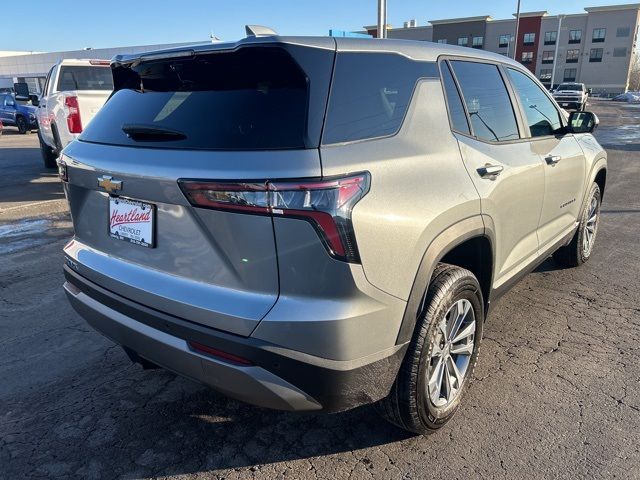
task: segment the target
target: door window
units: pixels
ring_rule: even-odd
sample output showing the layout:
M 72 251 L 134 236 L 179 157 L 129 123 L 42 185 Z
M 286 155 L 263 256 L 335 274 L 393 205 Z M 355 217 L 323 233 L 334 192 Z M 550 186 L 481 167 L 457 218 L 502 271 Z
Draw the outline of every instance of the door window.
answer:
M 49 71 L 46 78 L 44 87 L 43 88 L 43 95 L 47 96 L 49 92 L 48 91 L 50 81 L 52 73 L 55 67 L 54 65 Z
M 513 140 L 520 138 L 513 108 L 507 91 L 497 66 L 492 64 L 479 63 L 463 61 L 451 61 L 453 70 L 461 89 L 470 119 L 473 135 L 480 139 L 497 142 Z
M 447 100 L 452 128 L 457 131 L 468 134 L 470 133 L 463 104 L 456 86 L 453 77 L 447 64 L 443 62 L 441 65 L 443 80 L 443 84 Z
M 535 82 L 522 72 L 509 68 L 508 70 L 509 76 L 522 106 L 532 137 L 551 135 L 561 129 L 562 125 L 560 118 L 559 113 L 549 98 Z

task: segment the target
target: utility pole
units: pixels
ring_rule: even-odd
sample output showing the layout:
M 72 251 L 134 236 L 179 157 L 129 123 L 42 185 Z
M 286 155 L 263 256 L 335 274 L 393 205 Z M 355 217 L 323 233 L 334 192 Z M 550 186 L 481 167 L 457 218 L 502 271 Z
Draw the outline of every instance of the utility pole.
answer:
M 563 18 L 563 15 L 559 15 L 558 26 L 556 38 L 556 43 L 555 47 L 554 58 L 552 66 L 551 84 L 550 86 L 552 90 L 554 85 L 556 67 L 558 52 L 559 43 L 561 31 L 561 27 Z
M 386 38 L 387 30 L 386 26 L 387 24 L 387 11 L 386 0 L 378 0 L 378 15 L 377 34 L 377 38 Z
M 514 61 L 516 58 L 517 47 L 518 37 L 519 24 L 520 16 L 520 5 L 521 1 L 519 0 L 517 2 L 516 22 L 515 31 L 514 45 L 513 56 Z

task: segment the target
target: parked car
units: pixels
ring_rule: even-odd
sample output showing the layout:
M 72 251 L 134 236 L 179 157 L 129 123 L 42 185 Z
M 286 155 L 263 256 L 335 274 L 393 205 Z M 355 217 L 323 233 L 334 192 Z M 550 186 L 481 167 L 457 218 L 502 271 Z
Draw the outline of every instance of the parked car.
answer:
M 19 133 L 25 134 L 32 130 L 37 129 L 37 124 L 35 112 L 36 110 L 33 106 L 21 103 L 17 101 L 14 94 L 10 93 L 0 93 L 0 118 L 5 126 L 14 126 L 18 128 Z
M 584 83 L 566 82 L 560 84 L 553 93 L 553 96 L 560 106 L 564 108 L 568 108 L 582 111 L 585 109 L 589 93 Z
M 40 128 L 39 133 L 40 149 L 45 166 L 49 168 L 56 168 L 56 160 L 63 148 L 76 138 L 89 123 L 111 93 L 113 89 L 113 81 L 108 60 L 79 60 L 65 59 L 53 66 L 48 73 L 42 95 L 37 103 L 37 117 Z
M 79 137 L 61 155 L 61 173 L 75 228 L 75 238 L 65 247 L 65 290 L 71 303 L 90 325 L 123 347 L 131 359 L 147 367 L 160 366 L 206 384 L 227 395 L 259 406 L 296 411 L 339 411 L 375 401 L 386 418 L 408 431 L 428 434 L 450 421 L 471 382 L 485 319 L 500 296 L 551 254 L 561 265 L 580 266 L 593 255 L 607 170 L 606 154 L 591 134 L 599 121 L 592 112 L 573 112 L 566 122 L 555 101 L 523 66 L 503 55 L 422 41 L 258 36 L 239 41 L 113 58 L 115 92 Z

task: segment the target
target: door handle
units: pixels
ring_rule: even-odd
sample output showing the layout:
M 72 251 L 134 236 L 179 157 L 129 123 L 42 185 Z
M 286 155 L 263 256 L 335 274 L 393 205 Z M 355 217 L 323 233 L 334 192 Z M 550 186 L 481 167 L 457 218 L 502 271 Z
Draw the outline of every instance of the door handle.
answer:
M 490 179 L 493 180 L 503 171 L 504 167 L 500 165 L 496 165 L 486 164 L 485 166 L 477 169 L 477 171 L 482 178 Z
M 555 155 L 550 155 L 546 157 L 545 156 L 545 160 L 548 165 L 554 165 L 558 163 L 562 158 L 561 156 Z

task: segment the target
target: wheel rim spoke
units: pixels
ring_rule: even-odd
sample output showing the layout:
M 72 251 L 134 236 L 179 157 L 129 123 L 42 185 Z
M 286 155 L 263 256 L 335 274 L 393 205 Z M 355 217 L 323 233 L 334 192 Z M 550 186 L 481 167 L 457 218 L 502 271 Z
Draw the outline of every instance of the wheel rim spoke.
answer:
M 456 307 L 455 312 L 456 316 L 451 327 L 449 338 L 454 339 L 458 334 L 460 327 L 471 309 L 471 304 L 467 301 L 461 300 L 455 303 Z
M 473 343 L 465 343 L 467 344 L 454 345 L 451 347 L 450 352 L 453 355 L 471 355 L 473 351 L 474 345 Z
M 475 314 L 471 302 L 465 298 L 454 302 L 438 324 L 437 330 L 432 337 L 430 355 L 427 372 L 427 393 L 432 403 L 437 407 L 443 407 L 451 403 L 460 391 L 468 369 L 472 353 L 473 355 L 476 325 Z
M 453 396 L 453 391 L 454 391 L 452 382 L 451 373 L 449 369 L 448 365 L 445 364 L 444 372 L 445 374 L 445 388 L 446 386 L 445 393 L 445 401 L 449 402 L 450 400 Z
M 444 361 L 440 358 L 439 358 L 432 372 L 431 378 L 429 380 L 429 390 L 431 394 L 432 403 L 437 404 L 440 398 L 442 389 L 444 369 Z
M 454 338 L 451 340 L 452 344 L 456 344 L 469 337 L 475 332 L 475 321 L 469 323 L 463 330 L 459 331 L 458 335 Z
M 451 370 L 456 381 L 456 385 L 455 386 L 457 390 L 460 386 L 462 382 L 463 376 L 459 369 L 458 369 L 457 365 L 452 357 L 450 356 L 448 360 L 451 367 Z
M 595 195 L 590 199 L 588 219 L 585 223 L 582 246 L 584 255 L 589 256 L 593 247 L 597 230 L 597 226 L 599 213 L 598 209 L 599 205 L 598 199 Z

